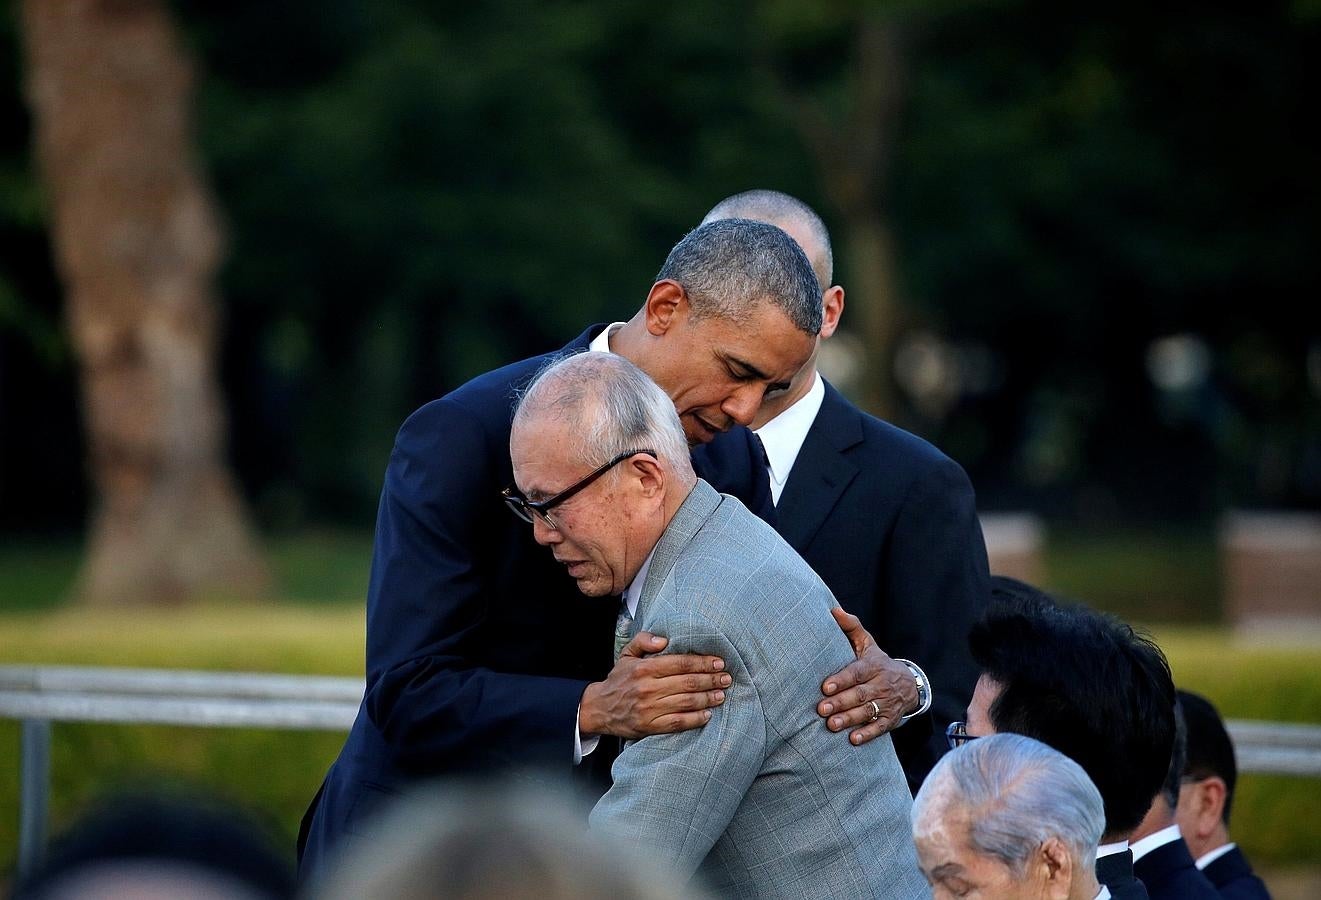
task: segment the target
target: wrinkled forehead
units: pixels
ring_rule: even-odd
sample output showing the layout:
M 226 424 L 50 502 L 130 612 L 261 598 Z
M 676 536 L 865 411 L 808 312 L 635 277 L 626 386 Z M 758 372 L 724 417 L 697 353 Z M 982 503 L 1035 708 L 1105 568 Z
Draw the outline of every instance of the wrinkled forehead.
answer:
M 574 431 L 563 415 L 557 415 L 553 409 L 533 406 L 521 408 L 513 421 L 510 439 L 510 456 L 515 469 L 531 460 L 553 463 L 569 461 L 577 452 L 578 444 L 574 437 Z

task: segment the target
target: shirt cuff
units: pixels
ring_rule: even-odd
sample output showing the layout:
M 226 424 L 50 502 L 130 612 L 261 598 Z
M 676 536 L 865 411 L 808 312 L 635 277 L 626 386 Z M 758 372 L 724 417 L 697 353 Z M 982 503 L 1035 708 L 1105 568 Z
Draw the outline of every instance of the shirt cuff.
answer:
M 573 766 L 579 766 L 584 758 L 589 755 L 597 749 L 600 739 L 598 734 L 584 739 L 578 724 L 579 720 L 576 716 L 575 725 Z M 580 716 L 581 704 L 577 715 Z

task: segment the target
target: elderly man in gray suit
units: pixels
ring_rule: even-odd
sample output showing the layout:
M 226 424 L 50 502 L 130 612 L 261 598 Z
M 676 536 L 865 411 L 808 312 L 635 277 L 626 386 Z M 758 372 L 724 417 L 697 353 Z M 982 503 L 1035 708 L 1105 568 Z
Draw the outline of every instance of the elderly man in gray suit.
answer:
M 821 678 L 847 665 L 854 653 L 829 614 L 836 601 L 819 578 L 769 526 L 695 476 L 674 404 L 640 369 L 615 354 L 592 353 L 565 358 L 546 369 L 524 393 L 513 422 L 510 447 L 515 481 L 504 497 L 588 596 L 621 595 L 617 648 L 639 629 L 668 635 L 668 651 L 713 654 L 724 658 L 734 679 L 727 698 L 702 729 L 642 738 L 627 745 L 613 765 L 613 785 L 592 811 L 591 826 L 633 844 L 686 879 L 696 872 L 719 896 L 838 898 L 928 896 L 909 829 L 910 796 L 888 735 L 859 748 L 837 740 L 812 711 Z

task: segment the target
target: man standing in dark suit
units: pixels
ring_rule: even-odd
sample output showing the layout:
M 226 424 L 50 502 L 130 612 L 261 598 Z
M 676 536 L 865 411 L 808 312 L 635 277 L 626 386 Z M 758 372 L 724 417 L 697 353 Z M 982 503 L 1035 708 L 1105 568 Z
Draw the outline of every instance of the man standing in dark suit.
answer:
M 514 397 L 554 353 L 490 372 L 416 411 L 400 429 L 382 489 L 367 607 L 366 693 L 348 739 L 304 818 L 299 840 L 301 876 L 309 877 L 348 839 L 368 833 L 379 807 L 420 779 L 451 773 L 539 767 L 567 774 L 591 751 L 593 735 L 633 738 L 702 726 L 731 682 L 719 659 L 696 655 L 643 657 L 665 648 L 664 639 L 638 633 L 612 669 L 611 640 L 618 602 L 584 602 L 565 573 L 500 501 L 500 490 L 512 482 L 508 445 Z M 672 250 L 637 315 L 617 328 L 587 331 L 565 349 L 614 351 L 639 365 L 672 396 L 688 439 L 697 444 L 734 425 L 750 423 L 767 390 L 785 387 L 810 354 L 820 323 L 819 287 L 804 254 L 782 231 L 759 223 L 723 222 L 695 230 Z M 865 681 L 896 665 L 871 649 L 849 668 L 848 678 Z M 855 646 L 867 642 L 866 634 L 849 636 Z
M 914 792 L 945 747 L 944 728 L 966 709 L 978 672 L 967 651 L 966 634 L 984 610 L 988 589 L 988 564 L 972 487 L 962 468 L 926 441 L 859 410 L 821 377 L 816 368 L 820 343 L 836 331 L 844 306 L 844 289 L 833 281 L 833 259 L 829 233 L 819 216 L 807 204 L 777 191 L 753 190 L 721 200 L 704 218 L 704 224 L 733 217 L 765 222 L 783 229 L 804 249 L 822 287 L 822 330 L 809 359 L 785 391 L 768 397 L 751 425 L 763 445 L 773 511 L 765 516 L 823 579 L 844 609 L 860 618 L 886 653 L 916 661 L 929 677 L 930 713 L 891 733 L 898 755 Z M 852 726 L 861 738 L 884 732 L 910 710 L 887 706 L 866 716 L 867 695 L 856 690 L 821 704 L 833 731 Z M 738 432 L 722 436 L 695 453 L 700 472 L 719 487 L 746 459 Z M 844 708 L 862 706 L 855 715 Z
M 1237 778 L 1237 765 L 1232 742 L 1215 707 L 1202 696 L 1181 689 L 1178 694 L 1186 726 L 1187 750 L 1176 814 L 1179 827 L 1197 866 L 1225 900 L 1269 900 L 1269 892 L 1236 844 L 1230 841 L 1228 827 Z
M 1175 711 L 1176 733 L 1165 781 L 1142 822 L 1134 832 L 1130 844 L 1134 860 L 1134 872 L 1146 887 L 1151 900 L 1220 900 L 1217 891 L 1196 867 L 1175 817 L 1184 765 L 1186 740 L 1182 714 L 1176 702 Z
M 1085 607 L 1060 605 L 1044 592 L 1014 579 L 993 575 L 991 606 L 969 635 L 971 653 L 981 670 L 965 722 L 952 723 L 948 733 L 951 747 L 985 735 L 1008 732 L 1033 737 L 1075 760 L 1094 782 L 1104 802 L 1106 824 L 1096 861 L 1096 876 L 1116 900 L 1142 900 L 1149 895 L 1135 875 L 1129 837 L 1143 820 L 1168 772 L 1175 731 L 1174 709 L 1175 693 L 1169 666 L 1159 648 L 1123 622 Z

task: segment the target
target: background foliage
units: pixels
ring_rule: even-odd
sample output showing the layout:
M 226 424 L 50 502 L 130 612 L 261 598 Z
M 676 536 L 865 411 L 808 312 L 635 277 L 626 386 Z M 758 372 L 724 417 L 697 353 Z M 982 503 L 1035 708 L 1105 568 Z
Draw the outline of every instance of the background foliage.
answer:
M 801 194 L 840 232 L 847 217 L 827 193 L 806 139 L 847 152 L 860 61 L 851 40 L 862 21 L 881 21 L 899 40 L 901 108 L 869 204 L 887 220 L 897 247 L 900 340 L 941 350 L 936 394 L 900 393 L 899 422 L 935 440 L 970 469 L 985 508 L 1032 507 L 1063 523 L 1205 520 L 1230 504 L 1316 507 L 1321 501 L 1321 335 L 1317 134 L 1310 128 L 1321 7 L 1308 2 L 1258 4 L 1248 11 L 1123 3 L 1086 11 L 1028 0 L 937 4 L 732 2 L 672 5 L 496 2 L 475 6 L 417 0 L 241 1 L 219 5 L 181 0 L 174 7 L 203 66 L 196 115 L 199 137 L 229 229 L 224 370 L 236 466 L 268 527 L 369 522 L 393 430 L 410 409 L 494 364 L 561 344 L 589 322 L 626 316 L 636 307 L 667 249 L 720 196 L 755 185 Z M 76 530 L 86 508 L 74 382 L 45 235 L 42 194 L 32 178 L 16 25 L 3 15 L 0 34 L 0 530 Z M 1154 339 L 1191 335 L 1192 379 L 1161 390 L 1147 372 Z M 846 330 L 868 298 L 851 293 Z M 804 135 L 803 103 L 821 127 Z

